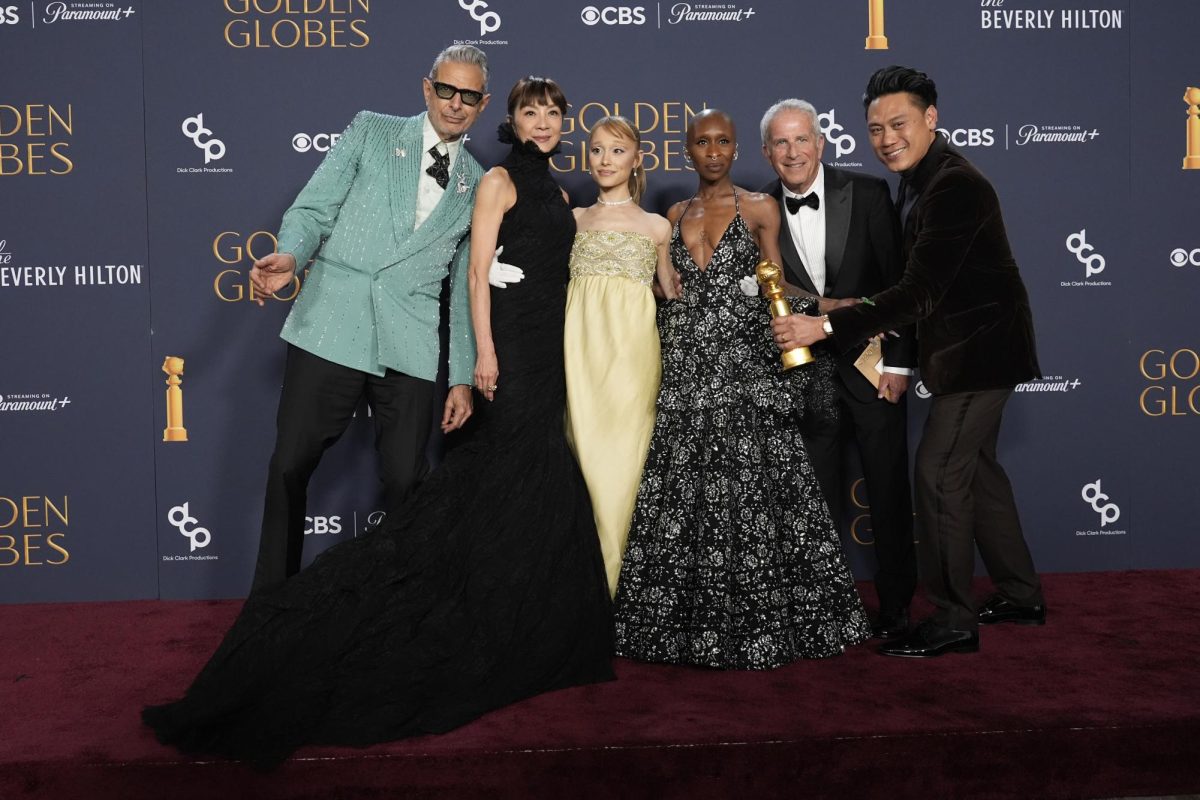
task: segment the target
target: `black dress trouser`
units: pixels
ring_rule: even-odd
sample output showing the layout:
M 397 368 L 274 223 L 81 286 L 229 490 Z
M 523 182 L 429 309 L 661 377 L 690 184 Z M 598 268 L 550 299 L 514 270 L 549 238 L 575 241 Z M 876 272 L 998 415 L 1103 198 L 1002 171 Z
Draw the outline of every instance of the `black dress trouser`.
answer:
M 914 477 L 918 522 L 921 528 L 918 549 L 921 577 L 931 601 L 937 608 L 933 619 L 945 627 L 972 630 L 977 627 L 976 604 L 972 595 L 976 547 L 999 596 L 1021 607 L 1043 604 L 1042 588 L 1022 530 L 1011 484 L 995 453 L 1004 408 L 1013 389 L 999 389 L 934 396 L 917 453 Z
M 429 469 L 423 452 L 430 433 L 434 383 L 388 369 L 382 377 L 331 362 L 289 344 L 277 420 L 277 438 L 268 473 L 261 538 L 252 590 L 256 591 L 279 584 L 300 569 L 305 523 L 308 482 L 326 449 L 333 445 L 347 428 L 364 394 L 372 410 L 381 477 L 389 510 L 402 502 Z
M 839 399 L 839 417 L 833 420 L 817 417 L 802 421 L 801 432 L 819 483 L 839 531 L 844 521 L 848 493 L 844 485 L 843 447 L 847 430 L 851 429 L 859 451 L 870 513 L 872 538 L 877 564 L 874 581 L 882 614 L 896 614 L 909 606 L 917 585 L 917 564 L 913 536 L 913 520 L 907 444 L 907 397 L 896 404 L 880 399 L 861 400 L 848 391 L 839 375 L 834 381 Z

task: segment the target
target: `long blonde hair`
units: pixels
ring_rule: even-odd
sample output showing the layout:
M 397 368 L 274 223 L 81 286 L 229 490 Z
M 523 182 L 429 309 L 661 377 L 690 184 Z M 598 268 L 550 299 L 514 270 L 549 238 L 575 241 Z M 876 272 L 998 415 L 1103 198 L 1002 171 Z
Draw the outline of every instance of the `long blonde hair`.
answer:
M 626 118 L 618 115 L 610 115 L 602 118 L 594 124 L 589 134 L 588 143 L 590 148 L 592 139 L 598 130 L 603 129 L 616 136 L 631 141 L 635 144 L 635 151 L 640 153 L 641 145 L 640 131 Z M 635 204 L 639 204 L 646 190 L 645 170 L 636 161 L 628 181 L 628 188 Z

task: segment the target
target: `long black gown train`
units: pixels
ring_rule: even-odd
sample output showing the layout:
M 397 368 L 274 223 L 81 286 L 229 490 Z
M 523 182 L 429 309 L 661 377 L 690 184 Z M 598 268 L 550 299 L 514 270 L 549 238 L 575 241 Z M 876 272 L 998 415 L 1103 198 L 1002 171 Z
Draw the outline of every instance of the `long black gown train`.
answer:
M 337 546 L 278 588 L 253 594 L 214 655 L 179 702 L 144 709 L 143 716 L 161 741 L 189 752 L 218 754 L 270 765 L 304 744 L 360 745 L 452 729 L 488 711 L 552 689 L 611 679 L 612 621 L 608 589 L 586 487 L 564 437 L 563 321 L 574 220 L 548 170 L 548 156 L 516 144 L 504 163 L 517 189 L 517 204 L 504 216 L 498 239 L 507 260 L 523 267 L 526 279 L 492 295 L 492 326 L 501 372 L 495 403 L 476 399 L 477 419 L 469 439 L 453 450 L 405 507 L 390 515 L 383 529 Z

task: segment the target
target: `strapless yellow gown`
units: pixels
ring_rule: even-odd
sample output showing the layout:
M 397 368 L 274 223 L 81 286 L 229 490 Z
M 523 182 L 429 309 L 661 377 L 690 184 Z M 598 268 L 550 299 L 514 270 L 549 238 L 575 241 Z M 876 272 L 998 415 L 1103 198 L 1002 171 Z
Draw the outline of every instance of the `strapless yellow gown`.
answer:
M 564 339 L 568 438 L 578 460 L 590 495 L 611 593 L 615 592 L 641 475 L 654 423 L 661 368 L 655 301 L 651 289 L 658 256 L 653 239 L 641 233 L 610 231 L 578 231 L 571 252 Z

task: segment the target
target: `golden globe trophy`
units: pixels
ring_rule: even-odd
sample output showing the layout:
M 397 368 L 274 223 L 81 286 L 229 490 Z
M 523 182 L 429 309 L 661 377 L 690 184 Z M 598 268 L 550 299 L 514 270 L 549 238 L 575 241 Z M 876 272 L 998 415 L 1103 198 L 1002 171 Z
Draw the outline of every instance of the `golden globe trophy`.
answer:
M 1188 87 L 1183 98 L 1184 102 L 1188 104 L 1187 116 L 1186 155 L 1183 161 L 1183 169 L 1200 169 L 1200 88 Z
M 788 301 L 784 298 L 782 289 L 779 284 L 782 278 L 782 269 L 770 259 L 763 259 L 756 265 L 756 278 L 769 302 L 770 312 L 773 318 L 788 316 L 792 314 Z M 808 346 L 800 346 L 783 352 L 781 358 L 783 369 L 788 370 L 812 362 L 814 358 Z
M 869 34 L 866 40 L 865 50 L 888 50 L 888 41 L 884 31 L 884 0 L 868 0 L 869 24 Z
M 180 387 L 182 375 L 184 371 L 184 359 L 180 357 L 168 356 L 164 361 L 162 369 L 168 376 L 166 383 L 168 387 L 166 392 L 167 426 L 163 432 L 163 442 L 184 442 L 188 441 L 186 430 L 183 426 L 183 395 Z

